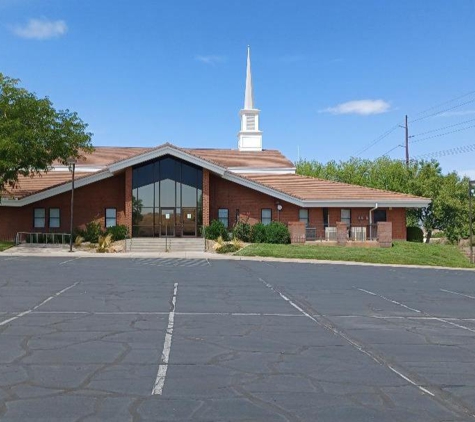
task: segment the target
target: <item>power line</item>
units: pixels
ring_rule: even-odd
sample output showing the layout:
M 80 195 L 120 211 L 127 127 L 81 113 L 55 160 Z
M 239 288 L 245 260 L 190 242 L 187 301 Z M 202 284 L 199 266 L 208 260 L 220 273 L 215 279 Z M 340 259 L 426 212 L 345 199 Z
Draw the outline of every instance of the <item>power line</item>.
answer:
M 396 149 L 400 147 L 404 147 L 405 146 L 398 144 L 400 145 L 397 145 L 383 154 L 381 155 L 384 156 L 385 156 Z
M 462 106 L 475 102 L 475 98 L 473 99 L 468 101 L 454 106 L 428 115 L 426 116 L 421 117 L 417 119 L 412 120 L 411 123 L 426 119 L 427 118 L 437 115 L 438 115 L 447 111 L 449 111 Z
M 427 137 L 413 141 L 410 143 L 412 144 L 431 139 L 444 136 L 462 131 L 475 127 L 475 125 L 472 125 L 467 127 L 440 134 Z
M 415 159 L 428 158 L 432 158 L 441 157 L 460 154 L 469 153 L 475 151 L 475 144 L 470 144 L 472 145 L 468 145 L 440 151 L 424 154 L 414 157 Z
M 415 137 L 439 131 L 453 127 L 468 123 L 475 121 L 475 119 L 471 119 L 466 121 L 450 125 L 436 129 L 431 130 L 424 132 L 419 133 L 414 135 L 411 136 L 414 137 Z
M 418 116 L 427 112 L 438 108 L 451 103 L 462 98 L 464 98 L 470 95 L 475 93 L 475 90 L 474 90 L 460 96 L 456 97 L 452 99 L 439 104 L 431 107 L 420 112 L 414 115 L 417 116 Z
M 357 156 L 360 155 L 364 152 L 371 148 L 382 140 L 388 136 L 398 128 L 401 126 L 397 125 L 396 125 L 378 137 L 374 139 L 371 143 L 359 150 L 353 155 Z

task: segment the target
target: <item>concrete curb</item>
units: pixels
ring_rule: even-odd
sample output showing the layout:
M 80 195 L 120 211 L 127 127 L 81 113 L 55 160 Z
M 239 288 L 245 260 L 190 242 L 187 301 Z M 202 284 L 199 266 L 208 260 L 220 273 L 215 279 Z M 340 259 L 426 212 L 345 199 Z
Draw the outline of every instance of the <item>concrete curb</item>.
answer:
M 339 261 L 293 258 L 282 258 L 251 256 L 222 255 L 208 252 L 173 252 L 135 253 L 131 252 L 119 253 L 94 253 L 82 251 L 73 251 L 71 254 L 68 249 L 50 248 L 36 248 L 27 250 L 24 248 L 13 247 L 0 253 L 0 256 L 19 257 L 52 257 L 85 258 L 106 258 L 110 259 L 133 258 L 171 258 L 194 259 L 219 260 L 253 261 L 262 262 L 266 262 L 308 264 L 334 265 L 359 266 L 401 268 L 441 270 L 475 272 L 475 268 L 458 268 L 438 266 L 394 264 L 369 263 L 349 261 Z

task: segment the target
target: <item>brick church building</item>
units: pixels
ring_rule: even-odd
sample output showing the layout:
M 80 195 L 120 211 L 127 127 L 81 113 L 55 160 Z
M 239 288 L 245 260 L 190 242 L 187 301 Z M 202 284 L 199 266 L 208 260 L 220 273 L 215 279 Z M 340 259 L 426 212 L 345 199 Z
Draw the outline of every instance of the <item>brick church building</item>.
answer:
M 218 219 L 231 229 L 238 219 L 267 224 L 272 221 L 291 222 L 303 221 L 311 233 L 321 233 L 321 237 L 329 239 L 337 222 L 346 222 L 348 226 L 365 230 L 370 225 L 380 221 L 392 221 L 393 239 L 406 239 L 405 209 L 428 206 L 430 199 L 296 175 L 294 164 L 278 151 L 262 149 L 262 133 L 259 129 L 259 111 L 254 105 L 250 60 L 248 52 L 244 108 L 240 111 L 241 123 L 237 149 L 182 148 L 168 143 L 154 148 L 124 147 L 97 147 L 92 154 L 85 154 L 75 165 L 74 227 L 80 227 L 91 221 L 100 222 L 103 228 L 115 225 L 126 225 L 132 237 L 158 237 L 162 236 L 199 237 L 203 226 L 208 226 L 211 220 Z M 0 204 L 0 240 L 13 240 L 18 232 L 70 233 L 71 168 L 57 164 L 49 172 L 33 177 L 21 177 L 17 185 L 4 192 Z

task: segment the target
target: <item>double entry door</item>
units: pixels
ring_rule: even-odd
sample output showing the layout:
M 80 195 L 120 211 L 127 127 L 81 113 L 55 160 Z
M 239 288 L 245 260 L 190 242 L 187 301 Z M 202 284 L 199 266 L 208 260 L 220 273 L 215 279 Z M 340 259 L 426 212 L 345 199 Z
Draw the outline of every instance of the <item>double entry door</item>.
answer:
M 161 208 L 161 211 L 159 215 L 159 222 L 155 221 L 155 236 L 165 237 L 184 236 L 194 237 L 197 235 L 197 231 L 196 208 L 189 208 L 186 207 L 182 208 Z

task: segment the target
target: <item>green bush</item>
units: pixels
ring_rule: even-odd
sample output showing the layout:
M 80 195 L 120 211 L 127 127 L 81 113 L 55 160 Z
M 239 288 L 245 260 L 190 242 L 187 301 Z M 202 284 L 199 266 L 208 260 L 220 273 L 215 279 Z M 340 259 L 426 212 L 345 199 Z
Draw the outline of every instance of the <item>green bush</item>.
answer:
M 279 244 L 286 244 L 290 243 L 290 234 L 288 228 L 285 224 L 278 222 L 272 222 L 266 226 L 266 243 Z
M 127 226 L 123 225 L 115 225 L 117 226 L 110 227 L 107 229 L 106 234 L 111 234 L 112 236 L 112 241 L 116 241 L 125 239 L 127 238 L 129 233 L 128 228 Z
M 442 231 L 437 231 L 439 232 L 432 233 L 431 239 L 432 238 L 445 238 L 446 236 L 444 232 Z
M 236 252 L 237 251 L 240 249 L 239 246 L 231 243 L 229 244 L 225 244 L 215 251 L 220 254 Z
M 251 242 L 254 243 L 266 243 L 266 227 L 264 224 L 260 223 L 256 223 L 256 224 L 252 226 L 251 233 Z
M 229 239 L 228 232 L 226 228 L 222 222 L 218 220 L 213 220 L 205 229 L 206 239 L 217 240 L 220 235 L 225 242 Z
M 249 223 L 241 222 L 237 222 L 233 229 L 233 237 L 240 240 L 244 242 L 250 242 L 251 240 L 251 226 Z
M 417 227 L 407 227 L 407 241 L 414 242 L 422 243 L 423 241 L 423 232 L 421 228 Z
M 97 223 L 93 221 L 94 222 L 87 223 L 86 226 L 86 230 L 85 228 L 84 233 L 82 236 L 85 240 L 86 241 L 93 243 L 97 243 L 100 236 L 104 235 L 100 224 L 101 223 Z

